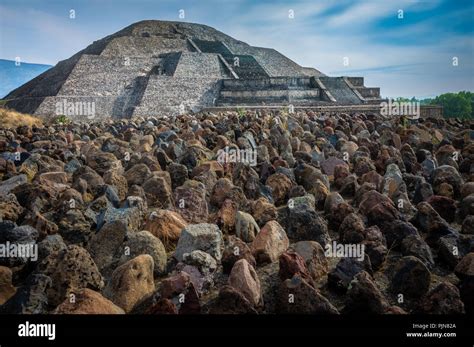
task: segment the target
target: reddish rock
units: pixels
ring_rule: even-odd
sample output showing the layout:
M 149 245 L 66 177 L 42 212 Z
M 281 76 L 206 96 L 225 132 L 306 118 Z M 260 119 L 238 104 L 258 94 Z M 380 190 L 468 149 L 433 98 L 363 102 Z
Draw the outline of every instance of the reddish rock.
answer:
M 172 211 L 166 210 L 157 210 L 153 211 L 147 215 L 143 229 L 148 231 L 155 236 L 160 239 L 167 249 L 171 248 L 176 244 L 179 239 L 181 232 L 188 224 L 178 213 Z
M 262 299 L 261 294 L 261 288 L 260 281 L 254 268 L 244 259 L 239 259 L 234 265 L 231 271 L 229 278 L 229 285 L 233 287 L 242 293 L 253 305 L 257 306 L 261 303 Z
M 69 297 L 64 300 L 54 311 L 55 314 L 123 314 L 125 313 L 123 309 L 117 306 L 112 302 L 104 297 L 99 293 L 87 288 L 84 288 L 77 292 L 71 293 Z
M 368 218 L 369 222 L 373 224 L 377 224 L 385 222 L 389 222 L 400 218 L 400 214 L 394 205 L 392 200 L 376 191 L 370 191 L 365 194 L 363 199 L 359 206 L 359 211 Z
M 313 280 L 306 266 L 305 261 L 298 253 L 291 251 L 286 251 L 280 255 L 279 260 L 279 276 L 282 281 L 287 279 L 291 279 L 294 275 L 298 275 L 312 285 Z
M 460 293 L 457 287 L 448 282 L 442 282 L 430 291 L 422 300 L 420 304 L 420 312 L 427 314 L 439 314 L 443 315 L 458 314 L 464 314 L 464 305 L 461 300 Z
M 236 221 L 236 215 L 238 212 L 237 204 L 230 199 L 226 199 L 223 203 L 218 213 L 218 224 L 225 235 L 226 234 L 231 233 L 235 231 Z
M 323 173 L 330 176 L 335 176 L 336 165 L 342 167 L 337 170 L 343 171 L 343 168 L 348 169 L 349 166 L 348 166 L 346 162 L 338 158 L 334 157 L 330 157 L 322 162 L 321 163 L 320 165 Z
M 327 274 L 328 270 L 328 262 L 325 256 L 325 252 L 322 246 L 318 242 L 312 241 L 300 241 L 291 245 L 291 249 L 300 255 L 304 260 L 307 268 L 312 278 L 317 283 L 321 278 Z
M 362 175 L 360 179 L 360 184 L 367 183 L 365 182 L 370 183 L 374 185 L 376 189 L 376 190 L 380 190 L 382 186 L 383 181 L 383 177 L 380 175 L 374 170 L 372 170 Z
M 175 304 L 180 314 L 193 314 L 200 313 L 201 309 L 198 293 L 191 280 L 190 275 L 183 271 L 165 279 L 161 283 L 160 292 L 162 297 L 169 299 Z
M 289 246 L 289 241 L 285 231 L 278 222 L 269 220 L 257 235 L 251 245 L 251 249 L 254 256 L 258 263 L 262 263 L 275 262 L 278 258 Z
M 276 220 L 278 216 L 278 213 L 276 208 L 273 204 L 269 203 L 267 199 L 262 197 L 254 202 L 252 209 L 252 214 L 257 223 L 262 227 L 264 225 L 268 222 L 272 220 Z
M 176 188 L 174 192 L 174 197 L 175 211 L 181 215 L 186 222 L 191 223 L 203 223 L 207 222 L 208 216 L 208 207 L 206 199 L 206 194 L 205 187 L 199 182 L 191 180 L 187 180 L 182 186 Z
M 152 306 L 146 311 L 145 310 L 145 314 L 160 314 L 158 315 L 167 314 L 178 314 L 178 310 L 175 304 L 169 299 L 164 298 L 166 299 L 159 299 L 157 303 Z
M 238 260 L 242 259 L 246 259 L 248 263 L 255 267 L 256 267 L 256 261 L 249 246 L 245 242 L 234 236 L 230 236 L 228 240 L 227 245 L 222 255 L 222 264 L 224 273 L 229 274 L 233 266 Z
M 286 175 L 279 173 L 275 173 L 269 177 L 266 181 L 266 185 L 268 185 L 272 190 L 272 195 L 276 206 L 280 205 L 285 203 L 288 197 L 289 192 L 292 186 L 292 182 Z

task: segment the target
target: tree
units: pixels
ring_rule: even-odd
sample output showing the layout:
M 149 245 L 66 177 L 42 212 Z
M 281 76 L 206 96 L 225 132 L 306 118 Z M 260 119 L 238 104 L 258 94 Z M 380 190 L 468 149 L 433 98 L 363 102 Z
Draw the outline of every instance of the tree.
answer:
M 461 92 L 459 93 L 446 93 L 439 96 L 432 100 L 432 104 L 437 105 L 443 106 L 443 111 L 444 117 L 471 118 L 472 116 L 472 93 L 468 92 Z

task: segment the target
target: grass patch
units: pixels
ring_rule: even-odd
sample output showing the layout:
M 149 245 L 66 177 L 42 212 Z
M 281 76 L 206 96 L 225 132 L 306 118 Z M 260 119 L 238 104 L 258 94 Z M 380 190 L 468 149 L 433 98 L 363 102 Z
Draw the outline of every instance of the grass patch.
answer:
M 43 125 L 42 120 L 34 116 L 28 114 L 24 114 L 16 111 L 1 107 L 0 108 L 0 127 L 9 128 L 15 128 L 21 126 L 33 126 L 42 127 Z

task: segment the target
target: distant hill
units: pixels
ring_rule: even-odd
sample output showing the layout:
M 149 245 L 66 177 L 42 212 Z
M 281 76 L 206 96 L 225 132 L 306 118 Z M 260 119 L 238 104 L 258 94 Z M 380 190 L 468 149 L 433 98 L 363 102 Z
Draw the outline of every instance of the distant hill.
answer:
M 15 65 L 15 61 L 10 60 L 0 59 L 0 98 L 4 97 L 11 91 L 17 88 L 52 67 L 51 65 L 28 63 L 23 62 L 18 66 Z

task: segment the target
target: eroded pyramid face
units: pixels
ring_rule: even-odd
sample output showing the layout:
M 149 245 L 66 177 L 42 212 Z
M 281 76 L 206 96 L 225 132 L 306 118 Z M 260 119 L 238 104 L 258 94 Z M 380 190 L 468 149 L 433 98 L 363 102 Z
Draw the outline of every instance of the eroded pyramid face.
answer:
M 64 115 L 78 119 L 93 119 L 106 117 L 125 118 L 136 116 L 159 116 L 165 114 L 177 114 L 217 106 L 262 105 L 315 105 L 328 103 L 351 104 L 360 104 L 379 97 L 378 88 L 364 88 L 362 78 L 337 78 L 327 77 L 315 69 L 302 67 L 273 49 L 253 47 L 207 26 L 180 22 L 144 21 L 132 25 L 114 34 L 97 41 L 68 59 L 60 62 L 54 67 L 7 95 L 7 106 L 22 112 L 44 115 Z

